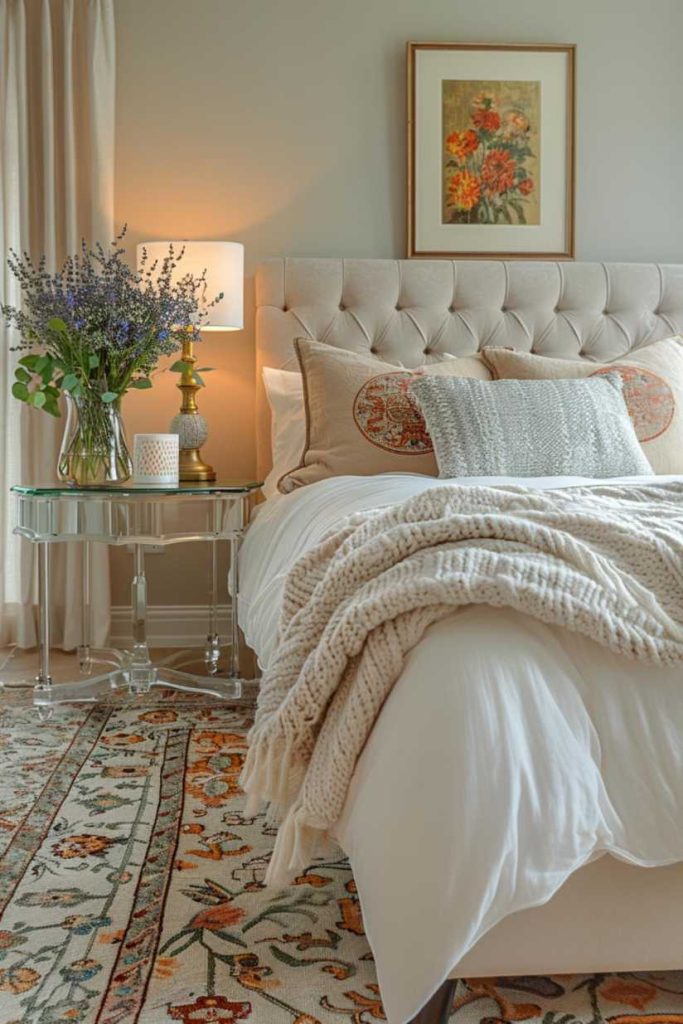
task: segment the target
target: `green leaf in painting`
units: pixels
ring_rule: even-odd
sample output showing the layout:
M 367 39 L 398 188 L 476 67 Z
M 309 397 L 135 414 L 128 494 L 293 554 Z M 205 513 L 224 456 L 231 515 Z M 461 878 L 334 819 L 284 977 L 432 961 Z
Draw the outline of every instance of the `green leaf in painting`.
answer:
M 509 202 L 510 207 L 514 210 L 517 215 L 520 224 L 526 224 L 525 212 L 522 205 L 519 201 L 510 199 Z
M 130 382 L 130 387 L 136 389 L 148 389 L 152 387 L 152 381 L 148 378 L 138 378 Z
M 20 381 L 15 381 L 12 387 L 12 395 L 17 399 L 24 402 L 28 401 L 29 393 L 28 389 L 25 383 Z
M 191 372 L 192 368 L 192 364 L 179 360 L 172 364 L 169 368 L 171 372 L 182 373 L 187 372 Z
M 88 358 L 88 364 L 90 369 L 94 369 L 98 367 L 100 362 L 99 355 L 95 353 L 91 353 Z
M 64 390 L 72 392 L 78 383 L 78 379 L 76 375 L 72 373 L 68 373 L 61 380 L 61 385 Z
M 29 399 L 29 403 L 39 410 L 44 407 L 48 398 L 43 391 L 37 390 L 30 394 Z
M 194 371 L 192 375 L 194 383 L 201 387 L 205 387 L 205 382 L 201 376 L 198 372 Z
M 29 372 L 23 367 L 17 367 L 15 370 L 15 376 L 17 380 L 26 383 L 30 382 L 31 376 Z
M 120 396 L 115 392 L 107 391 L 101 394 L 101 401 L 106 404 L 109 404 L 117 400 Z

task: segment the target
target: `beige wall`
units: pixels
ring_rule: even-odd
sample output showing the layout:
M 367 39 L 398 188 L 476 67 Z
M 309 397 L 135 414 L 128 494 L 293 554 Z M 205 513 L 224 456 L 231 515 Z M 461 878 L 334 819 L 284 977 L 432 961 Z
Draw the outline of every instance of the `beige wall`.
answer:
M 218 367 L 201 402 L 213 430 L 205 453 L 223 475 L 248 475 L 254 472 L 252 270 L 263 257 L 284 254 L 392 257 L 404 255 L 405 41 L 426 39 L 501 42 L 573 42 L 577 44 L 577 259 L 683 261 L 683 125 L 681 116 L 683 8 L 680 0 L 281 0 L 116 0 L 118 67 L 116 189 L 116 221 L 129 223 L 129 241 L 174 237 L 241 240 L 246 244 L 248 325 L 244 333 L 217 335 L 203 343 L 202 361 Z M 198 603 L 204 600 L 203 573 L 187 572 L 189 554 L 171 550 L 151 564 L 152 603 Z M 129 431 L 163 429 L 178 402 L 169 378 L 126 400 Z M 118 552 L 114 576 L 114 604 L 127 603 L 127 560 Z

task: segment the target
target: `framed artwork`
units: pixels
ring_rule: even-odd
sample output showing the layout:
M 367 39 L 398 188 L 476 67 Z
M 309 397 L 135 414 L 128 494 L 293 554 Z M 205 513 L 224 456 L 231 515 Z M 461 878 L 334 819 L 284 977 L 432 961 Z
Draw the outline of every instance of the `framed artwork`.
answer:
M 495 45 L 410 42 L 408 46 L 408 257 L 574 258 L 574 45 Z

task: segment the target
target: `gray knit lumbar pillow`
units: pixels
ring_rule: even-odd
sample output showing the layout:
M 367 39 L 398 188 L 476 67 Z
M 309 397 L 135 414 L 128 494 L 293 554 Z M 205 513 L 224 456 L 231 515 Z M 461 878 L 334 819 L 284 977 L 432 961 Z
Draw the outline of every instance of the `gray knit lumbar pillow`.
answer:
M 564 476 L 608 477 L 652 474 L 652 469 L 639 444 L 623 398 L 621 377 L 616 373 L 587 379 L 481 381 L 474 379 L 422 376 L 409 386 L 424 416 L 442 478 L 477 476 Z

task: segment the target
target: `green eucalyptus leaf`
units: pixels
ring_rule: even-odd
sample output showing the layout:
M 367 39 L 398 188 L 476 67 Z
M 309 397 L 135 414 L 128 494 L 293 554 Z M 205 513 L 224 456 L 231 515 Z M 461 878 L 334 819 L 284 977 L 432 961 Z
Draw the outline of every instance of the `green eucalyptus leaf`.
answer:
M 17 367 L 15 370 L 15 376 L 17 380 L 22 382 L 27 383 L 31 380 L 31 374 L 23 367 Z
M 100 363 L 99 355 L 93 353 L 88 356 L 88 363 L 90 370 L 98 367 Z
M 130 387 L 136 389 L 148 389 L 152 387 L 152 381 L 148 378 L 139 378 L 130 382 Z
M 46 355 L 43 355 L 38 358 L 34 368 L 34 372 L 41 374 L 49 366 L 51 366 L 51 362 L 50 357 Z
M 215 370 L 215 368 L 206 366 L 207 367 L 198 367 L 196 371 L 194 372 L 210 372 Z
M 201 387 L 205 387 L 205 383 L 203 379 L 197 371 L 194 371 L 192 375 L 194 383 Z
M 67 373 L 61 380 L 61 386 L 64 390 L 72 392 L 78 383 L 78 378 L 75 374 L 71 373 Z
M 12 387 L 12 395 L 17 399 L 21 401 L 27 402 L 29 397 L 29 392 L 25 383 L 20 381 L 15 381 Z
M 169 368 L 171 373 L 172 372 L 180 373 L 189 372 L 192 370 L 192 364 L 190 364 L 181 360 L 178 360 L 172 364 Z
M 53 397 L 49 397 L 46 401 L 44 407 L 43 405 L 43 410 L 53 416 L 59 418 L 61 414 L 57 400 Z
M 42 357 L 36 353 L 30 354 L 19 359 L 19 365 L 24 366 L 33 373 L 37 364 Z
M 47 330 L 57 333 L 68 333 L 68 327 L 64 320 L 58 317 L 53 317 L 47 322 Z
M 119 397 L 118 393 L 111 391 L 107 391 L 101 394 L 101 401 L 106 404 L 109 404 L 117 400 Z
M 47 398 L 46 394 L 41 390 L 36 390 L 29 396 L 29 403 L 39 410 L 46 405 Z

